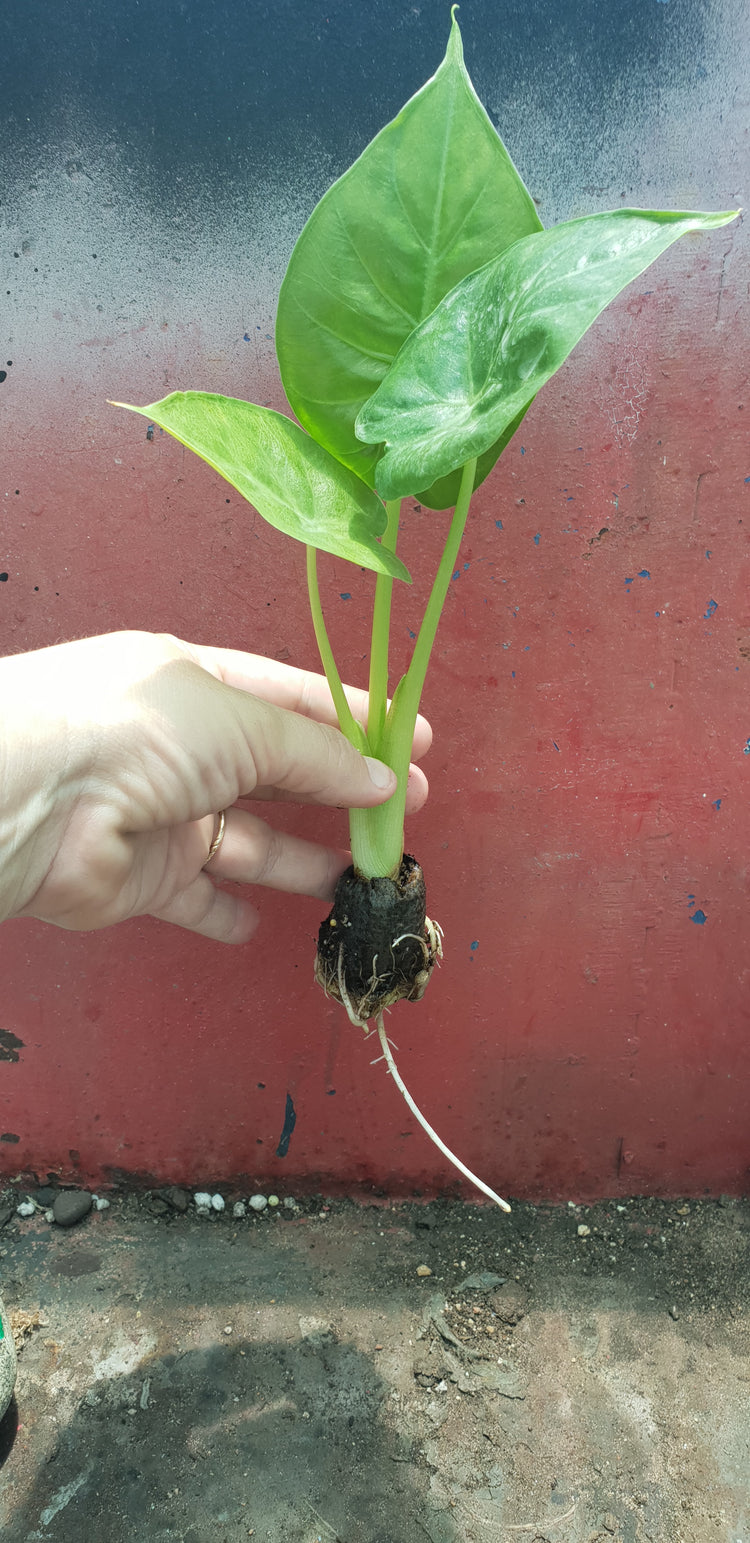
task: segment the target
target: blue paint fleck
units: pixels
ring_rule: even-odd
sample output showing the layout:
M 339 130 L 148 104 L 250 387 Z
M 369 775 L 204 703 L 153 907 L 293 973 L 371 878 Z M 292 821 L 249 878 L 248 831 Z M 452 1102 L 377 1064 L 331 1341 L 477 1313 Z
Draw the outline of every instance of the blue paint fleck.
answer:
M 503 531 L 503 524 L 502 520 L 498 519 L 495 522 L 496 528 Z
M 553 745 L 555 749 L 558 753 L 560 753 L 559 746 L 555 741 L 552 741 Z
M 351 593 L 347 592 L 341 592 L 340 597 L 342 600 L 347 601 L 352 599 Z
M 661 616 L 661 612 L 657 610 L 654 614 L 657 619 Z
M 533 538 L 534 545 L 538 547 L 540 542 L 540 533 L 536 533 Z
M 711 805 L 718 811 L 721 807 L 722 799 L 718 797 Z
M 706 549 L 705 554 L 706 559 L 709 560 L 711 559 L 712 553 L 710 549 Z
M 743 748 L 743 753 L 750 756 L 750 737 Z
M 704 925 L 706 921 L 706 914 L 698 908 L 691 917 L 691 921 L 699 925 Z
M 511 673 L 512 677 L 512 679 L 515 679 L 516 675 L 516 673 L 514 669 Z
M 644 569 L 639 571 L 638 577 L 644 578 L 650 580 L 651 576 L 649 570 Z
M 246 331 L 243 335 L 243 341 L 250 342 L 251 340 L 249 335 Z
M 695 903 L 695 897 L 693 894 L 689 894 L 687 898 L 690 905 Z
M 479 946 L 479 940 L 475 940 L 470 944 L 472 953 L 477 950 Z
M 703 619 L 710 619 L 718 608 L 718 603 L 714 599 L 710 599 L 705 613 Z
M 413 640 L 416 639 L 417 634 L 413 631 L 411 629 L 407 629 L 409 637 Z
M 746 484 L 750 484 L 750 476 L 749 476 L 744 479 L 744 480 Z

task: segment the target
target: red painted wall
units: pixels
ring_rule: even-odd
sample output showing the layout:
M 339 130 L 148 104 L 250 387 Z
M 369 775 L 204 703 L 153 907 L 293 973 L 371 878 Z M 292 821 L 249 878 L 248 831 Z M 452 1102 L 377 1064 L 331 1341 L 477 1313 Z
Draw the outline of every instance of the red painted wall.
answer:
M 538 400 L 495 473 L 477 495 L 423 704 L 436 731 L 426 764 L 432 791 L 407 839 L 428 872 L 429 910 L 446 931 L 446 958 L 423 1003 L 392 1016 L 404 1079 L 446 1141 L 502 1193 L 533 1198 L 746 1191 L 750 1092 L 747 854 L 750 849 L 750 450 L 746 311 L 750 280 L 746 226 L 684 241 L 616 303 Z M 316 665 L 304 596 L 302 549 L 269 530 L 235 493 L 175 443 L 106 406 L 106 398 L 152 400 L 177 386 L 202 386 L 281 405 L 271 346 L 273 301 L 289 247 L 319 189 L 284 182 L 263 163 L 246 173 L 251 218 L 228 204 L 203 229 L 170 229 L 138 180 L 123 194 L 128 147 L 90 144 L 76 121 L 20 186 L 2 244 L 6 378 L 0 387 L 0 643 L 4 651 L 130 626 L 246 648 L 309 667 Z M 311 981 L 319 907 L 312 901 L 262 892 L 263 929 L 247 949 L 229 950 L 147 919 L 87 937 L 9 922 L 0 931 L 0 1172 L 51 1171 L 104 1183 L 113 1173 L 189 1182 L 422 1192 L 453 1186 L 452 1176 L 341 1009 L 326 1001 Z M 545 221 L 622 202 L 732 208 L 746 199 L 748 22 L 738 7 L 718 6 L 702 57 L 708 71 L 691 93 L 672 78 L 651 80 L 651 105 L 673 80 L 659 139 L 649 141 L 621 198 L 616 164 L 607 185 L 583 188 L 583 165 L 565 203 L 554 165 L 541 215 Z M 323 593 L 336 650 L 349 680 L 367 679 L 364 607 L 372 579 L 327 559 Z M 395 663 L 405 659 L 446 521 L 425 511 L 408 513 L 403 552 L 416 584 L 398 597 Z M 299 831 L 345 841 L 345 820 L 333 811 L 273 809 L 272 819 Z M 413 79 L 368 125 L 365 139 L 439 60 L 433 39 L 413 41 Z M 298 1113 L 288 1155 L 276 1157 L 288 1093 Z M 338 168 L 312 151 L 315 175 L 324 186 Z M 728 98 L 715 96 L 716 71 L 736 84 Z M 314 134 L 325 141 L 327 102 L 320 102 Z M 576 46 L 576 7 L 563 7 Z M 483 57 L 491 88 L 492 30 Z

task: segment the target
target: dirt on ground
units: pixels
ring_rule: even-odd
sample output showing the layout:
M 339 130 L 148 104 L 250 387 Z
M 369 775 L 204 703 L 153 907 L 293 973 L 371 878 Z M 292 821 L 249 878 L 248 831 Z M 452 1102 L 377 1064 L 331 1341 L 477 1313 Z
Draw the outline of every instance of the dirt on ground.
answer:
M 16 1192 L 0 1215 L 0 1284 L 21 1351 L 16 1400 L 0 1427 L 0 1529 L 4 1543 L 260 1543 L 708 1543 L 750 1543 L 750 1202 L 633 1200 L 590 1207 L 536 1208 L 516 1203 L 511 1214 L 454 1201 L 364 1206 L 315 1196 L 233 1216 L 234 1197 L 224 1192 L 225 1210 L 197 1216 L 192 1196 L 166 1192 L 110 1195 L 111 1205 L 66 1228 L 50 1221 L 43 1207 L 24 1220 L 15 1213 Z

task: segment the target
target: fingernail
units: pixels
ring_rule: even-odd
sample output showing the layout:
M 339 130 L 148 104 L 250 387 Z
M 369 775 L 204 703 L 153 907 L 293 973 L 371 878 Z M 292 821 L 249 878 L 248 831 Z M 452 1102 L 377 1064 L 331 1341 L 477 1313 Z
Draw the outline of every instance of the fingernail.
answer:
M 367 766 L 371 780 L 377 788 L 383 790 L 390 787 L 394 781 L 394 772 L 383 762 L 365 755 L 364 759 Z

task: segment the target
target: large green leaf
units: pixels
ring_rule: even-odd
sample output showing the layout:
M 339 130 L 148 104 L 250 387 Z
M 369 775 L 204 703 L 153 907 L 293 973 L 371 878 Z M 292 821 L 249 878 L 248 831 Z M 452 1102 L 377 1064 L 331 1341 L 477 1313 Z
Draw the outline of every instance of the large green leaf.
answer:
M 610 301 L 672 243 L 685 233 L 722 226 L 738 213 L 673 213 L 656 211 L 622 210 L 575 220 L 525 238 L 461 282 L 408 339 L 381 385 L 359 414 L 356 433 L 370 445 L 386 442 L 386 453 L 377 465 L 376 485 L 384 498 L 402 497 L 484 453 L 511 426 L 539 389 L 556 371 L 591 324 Z
M 233 485 L 271 525 L 304 543 L 380 573 L 411 581 L 404 564 L 375 539 L 386 529 L 386 510 L 376 494 L 289 419 L 271 410 L 246 401 L 203 392 L 176 392 L 156 403 L 141 408 L 118 402 L 157 424 L 198 455 Z
M 276 345 L 285 392 L 299 421 L 340 460 L 371 484 L 379 451 L 359 443 L 353 428 L 359 409 L 377 387 L 406 338 L 457 282 L 522 237 L 541 228 L 534 204 L 472 86 L 464 64 L 460 32 L 454 18 L 445 58 L 435 75 L 369 145 L 355 163 L 324 195 L 297 240 L 280 292 L 276 328 Z M 429 488 L 419 496 L 428 506 L 446 507 L 455 502 L 458 484 L 455 477 L 434 502 Z

